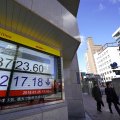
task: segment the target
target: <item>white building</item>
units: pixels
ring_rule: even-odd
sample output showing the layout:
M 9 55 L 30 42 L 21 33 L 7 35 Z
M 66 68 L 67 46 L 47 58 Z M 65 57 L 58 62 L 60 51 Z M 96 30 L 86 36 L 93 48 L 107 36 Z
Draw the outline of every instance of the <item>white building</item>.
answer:
M 95 53 L 94 56 L 96 66 L 97 70 L 97 72 L 101 77 L 103 81 L 104 82 L 111 81 L 113 77 L 114 78 L 120 77 L 120 75 L 116 75 L 111 68 L 110 63 L 111 65 L 114 61 L 115 62 L 119 65 L 117 66 L 120 66 L 120 53 L 119 49 L 118 51 L 119 47 L 115 45 L 113 47 L 113 44 L 108 44 L 108 42 L 105 46 L 104 45 L 100 51 Z M 116 68 L 119 69 L 120 69 L 120 68 Z
M 120 49 L 120 26 L 112 35 L 112 36 L 116 41 L 119 47 L 119 51 Z
M 89 61 L 87 53 L 88 53 L 88 49 L 87 52 L 85 54 L 86 65 L 87 73 L 91 73 L 90 68 Z
M 120 26 L 112 35 L 112 37 L 116 39 L 116 42 L 119 38 L 120 40 Z

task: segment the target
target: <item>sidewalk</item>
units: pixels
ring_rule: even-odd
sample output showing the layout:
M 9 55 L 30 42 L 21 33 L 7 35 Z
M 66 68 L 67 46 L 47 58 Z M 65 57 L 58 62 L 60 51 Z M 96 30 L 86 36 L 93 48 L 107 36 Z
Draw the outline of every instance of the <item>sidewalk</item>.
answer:
M 105 105 L 106 106 L 102 108 L 102 112 L 100 113 L 101 112 L 97 112 L 96 107 L 96 102 L 92 97 L 92 96 L 85 94 L 83 94 L 83 99 L 85 110 L 88 115 L 93 120 L 120 120 L 120 117 L 116 111 L 114 107 L 114 105 L 112 105 L 113 113 L 113 114 L 110 113 L 108 107 L 106 100 L 105 95 L 103 97 L 103 101 Z M 90 120 L 88 119 L 86 118 L 86 120 Z
M 85 118 L 77 118 L 79 119 L 75 118 L 71 118 L 68 120 L 92 120 L 86 112 L 85 114 Z
M 85 120 L 92 120 L 88 114 L 86 112 L 85 114 L 85 118 L 86 116 Z

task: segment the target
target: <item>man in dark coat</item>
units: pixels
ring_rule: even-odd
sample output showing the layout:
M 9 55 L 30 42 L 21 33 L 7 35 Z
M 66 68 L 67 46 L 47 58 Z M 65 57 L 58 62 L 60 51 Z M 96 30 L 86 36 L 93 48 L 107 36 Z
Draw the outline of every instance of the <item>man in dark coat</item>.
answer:
M 111 82 L 108 82 L 107 81 L 105 90 L 106 98 L 110 112 L 111 113 L 113 113 L 112 110 L 111 106 L 112 104 L 113 103 L 115 107 L 115 108 L 119 115 L 120 115 L 120 110 L 118 106 L 119 103 L 120 105 L 118 97 L 113 87 L 112 86 Z
M 97 83 L 94 83 L 94 87 L 92 89 L 92 95 L 96 101 L 97 103 L 97 109 L 99 112 L 103 112 L 101 110 L 101 105 L 104 106 L 104 104 L 102 100 L 102 95 L 99 87 Z

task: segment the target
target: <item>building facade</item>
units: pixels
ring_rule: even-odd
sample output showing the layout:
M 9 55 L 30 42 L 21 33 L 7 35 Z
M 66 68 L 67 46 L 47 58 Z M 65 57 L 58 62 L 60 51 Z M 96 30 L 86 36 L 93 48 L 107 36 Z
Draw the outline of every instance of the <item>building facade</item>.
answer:
M 114 37 L 116 41 L 119 42 L 120 40 L 119 41 L 120 37 L 120 26 L 112 35 L 113 39 Z
M 80 1 L 78 0 L 71 1 L 67 0 L 5 0 L 1 0 L 0 3 L 0 68 L 0 76 L 1 80 L 0 85 L 0 107 L 1 105 L 0 119 L 9 120 L 40 120 L 67 120 L 71 118 L 76 118 L 76 119 L 85 117 L 84 109 L 83 105 L 82 96 L 79 73 L 78 62 L 76 51 L 80 43 L 80 39 L 78 39 L 79 33 L 76 17 Z
M 120 65 L 120 53 L 118 49 L 119 49 L 117 45 L 115 44 L 116 45 L 112 44 L 108 44 L 108 42 L 106 45 L 102 47 L 100 51 L 94 54 L 95 63 L 96 63 L 97 72 L 101 77 L 103 81 L 103 82 L 112 81 L 112 79 L 120 77 L 120 76 L 115 74 L 116 73 L 112 71 L 114 70 L 111 68 L 111 63 L 112 65 L 115 61 L 118 65 L 119 67 Z M 117 69 L 119 69 L 118 67 Z
M 86 63 L 87 67 L 86 65 L 87 69 L 87 72 L 90 73 L 97 74 L 97 71 L 94 59 L 94 55 L 101 47 L 101 45 L 95 45 L 93 41 L 93 38 L 92 37 L 88 37 L 87 40 L 87 44 L 88 48 L 86 54 Z
M 120 27 L 116 30 L 115 31 L 112 35 L 112 36 L 116 41 L 118 45 L 119 49 L 120 52 Z M 113 84 L 117 93 L 118 96 L 120 96 L 120 83 L 119 78 L 115 78 L 114 80 L 113 78 Z M 120 69 L 119 69 L 117 71 L 120 75 Z M 118 68 L 119 68 L 119 67 L 118 66 Z M 116 73 L 116 70 L 115 71 Z

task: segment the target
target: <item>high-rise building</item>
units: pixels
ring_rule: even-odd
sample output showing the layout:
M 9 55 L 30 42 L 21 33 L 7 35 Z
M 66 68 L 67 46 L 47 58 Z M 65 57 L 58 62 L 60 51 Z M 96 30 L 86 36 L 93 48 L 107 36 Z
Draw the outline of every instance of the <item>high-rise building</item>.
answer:
M 86 68 L 87 66 L 87 71 L 88 73 L 92 73 L 96 74 L 97 72 L 94 58 L 94 54 L 103 46 L 99 45 L 95 45 L 93 41 L 93 38 L 92 37 L 88 37 L 87 40 L 87 44 L 88 48 L 86 54 L 86 66 L 87 64 Z
M 119 49 L 120 51 L 120 26 L 112 35 L 112 36 L 116 41 L 118 43 Z
M 111 68 L 111 64 L 116 63 L 117 63 L 117 66 L 120 66 L 120 52 L 117 45 L 115 44 L 117 43 L 108 43 L 106 44 L 102 47 L 100 51 L 96 52 L 94 55 L 95 62 L 97 70 L 97 72 L 101 77 L 103 82 L 112 81 L 113 78 L 117 78 L 120 77 L 120 75 L 116 75 L 115 72 L 112 71 L 115 70 Z M 116 68 L 116 70 L 119 70 L 119 68 Z
M 115 38 L 115 40 L 119 42 L 120 40 L 120 26 L 112 35 L 113 38 Z

